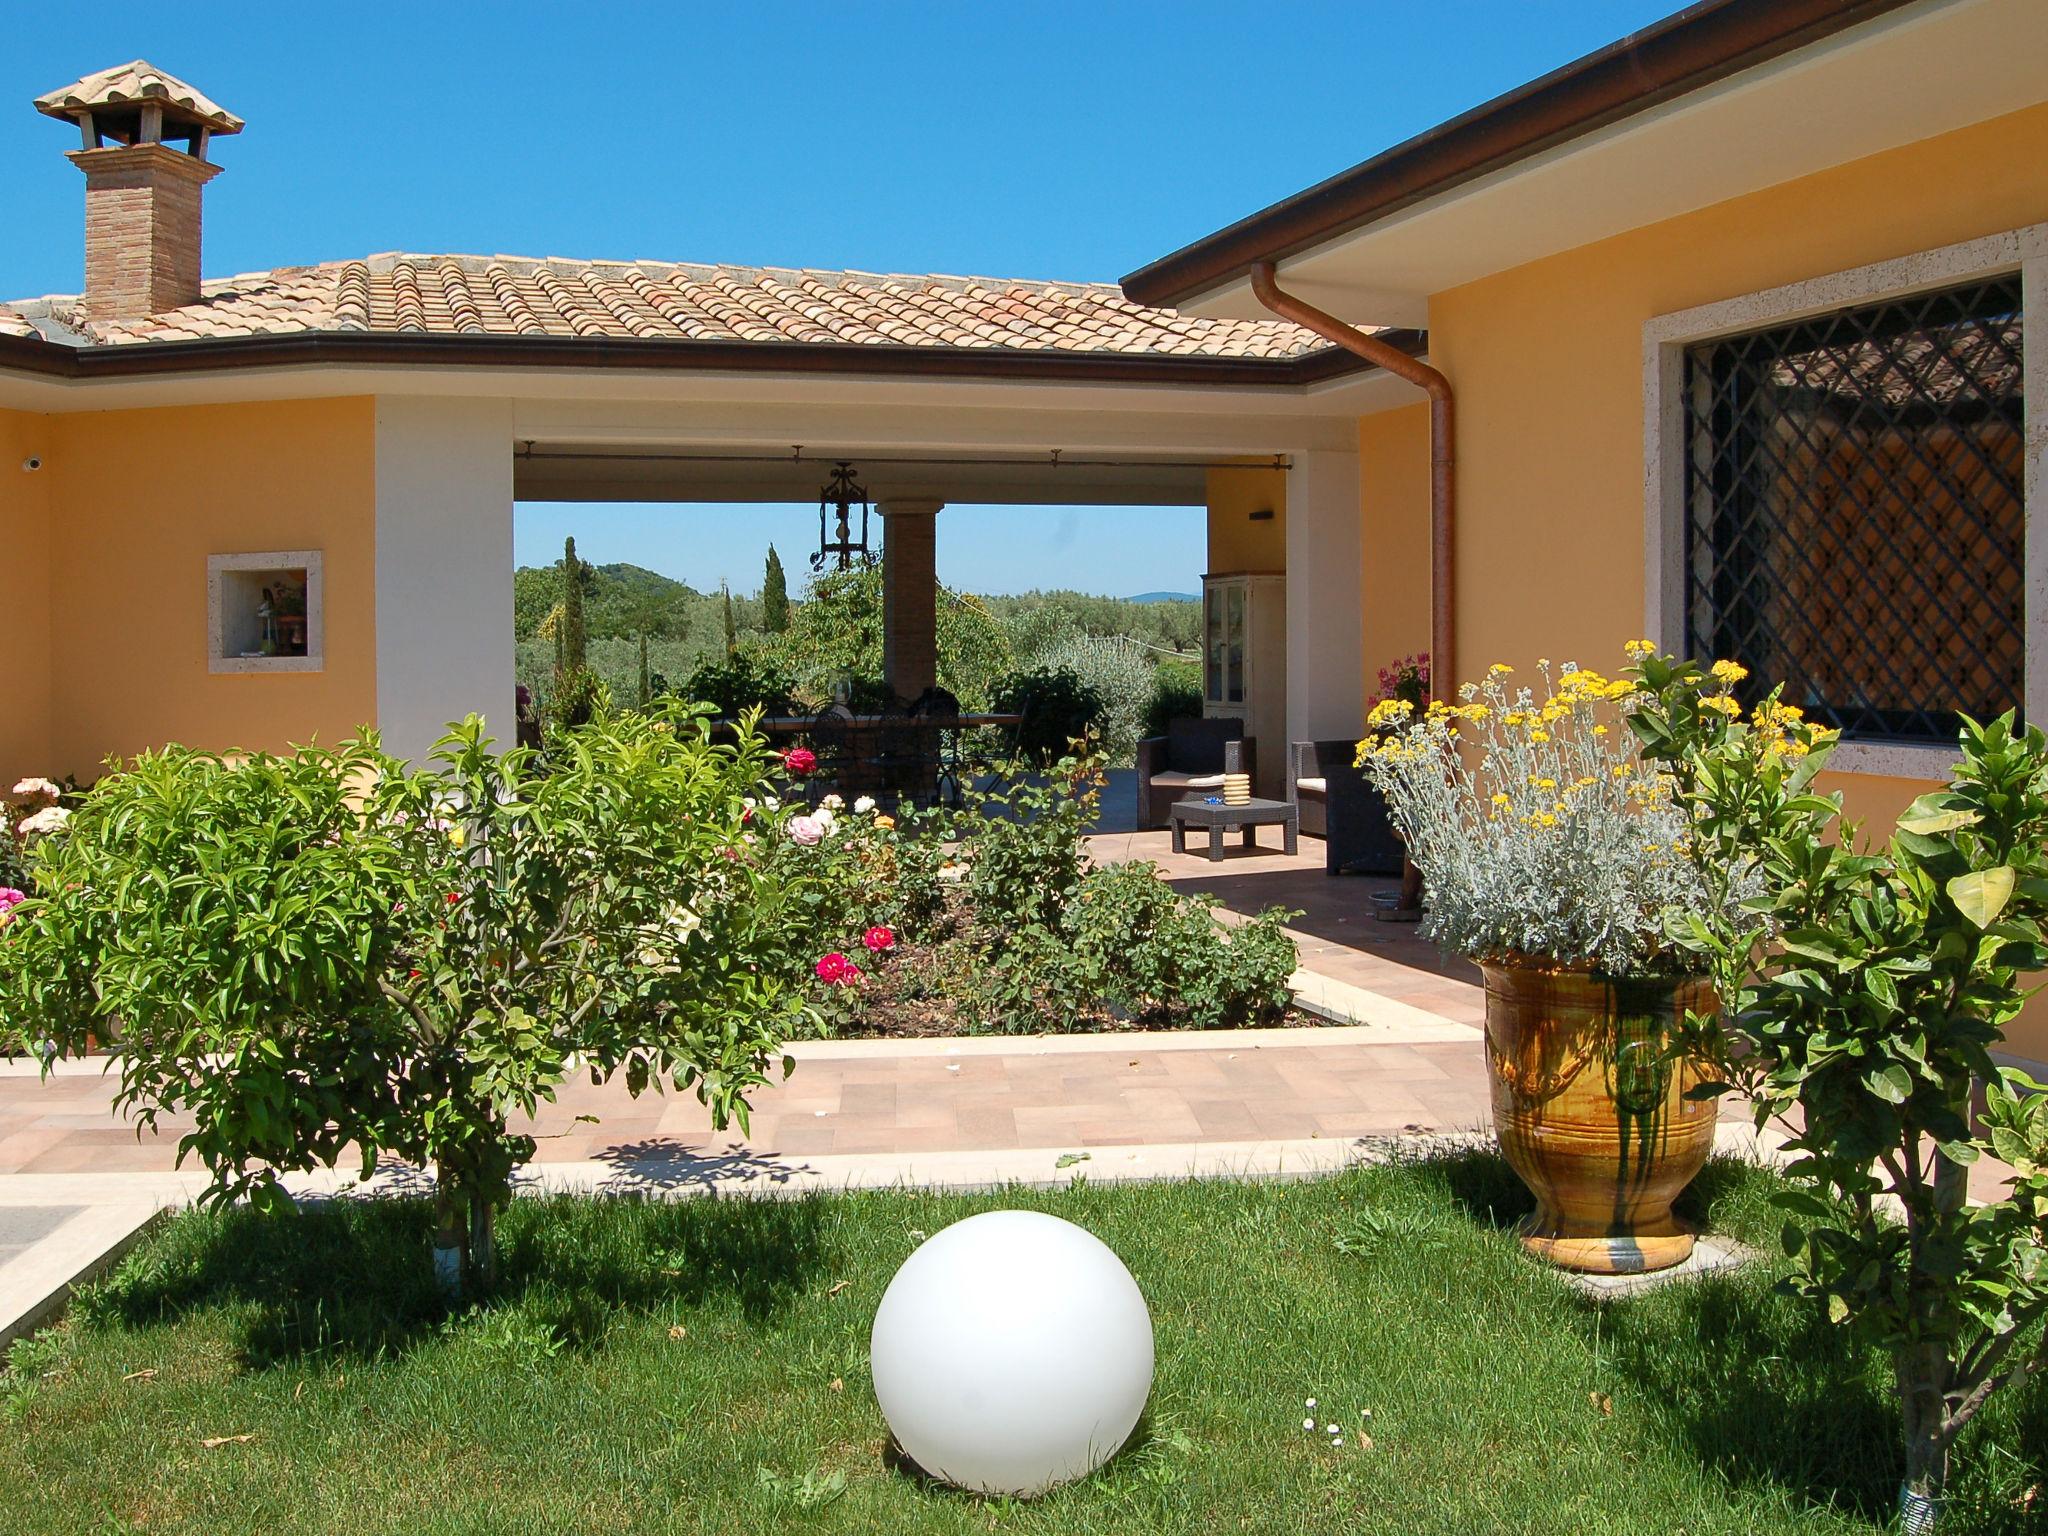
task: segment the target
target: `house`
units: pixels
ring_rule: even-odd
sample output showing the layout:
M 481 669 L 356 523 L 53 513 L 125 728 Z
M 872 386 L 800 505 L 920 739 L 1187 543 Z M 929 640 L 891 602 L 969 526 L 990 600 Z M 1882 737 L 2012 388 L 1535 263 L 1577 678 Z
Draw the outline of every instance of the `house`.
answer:
M 1882 828 L 1950 764 L 1957 710 L 1985 717 L 2015 706 L 2048 723 L 2048 540 L 2028 523 L 2048 492 L 2048 346 L 2028 347 L 2031 316 L 2048 312 L 2048 7 L 2031 0 L 1708 0 L 1164 257 L 1124 280 L 1133 301 L 1221 319 L 1284 315 L 1341 339 L 1347 324 L 1421 329 L 1441 409 L 1417 386 L 1358 421 L 1362 653 L 1370 663 L 1437 643 L 1439 677 L 1568 656 L 1607 669 L 1636 635 L 1697 656 L 1733 656 L 1846 735 L 1831 775 L 1854 815 Z M 2048 1058 L 2048 1014 L 2037 1010 L 2012 1031 L 2013 1050 L 2037 1067 Z
M 0 773 L 73 772 L 165 740 L 265 748 L 374 722 L 397 751 L 417 754 L 451 716 L 509 708 L 513 500 L 812 500 L 839 459 L 858 465 L 886 524 L 891 683 L 908 694 L 931 675 L 932 559 L 946 501 L 1203 507 L 1218 631 L 1236 590 L 1244 667 L 1212 646 L 1211 708 L 1244 713 L 1265 742 L 1356 735 L 1377 664 L 1427 647 L 1442 678 L 1549 655 L 1612 667 L 1630 637 L 1742 661 L 1848 735 L 1834 773 L 1856 815 L 1881 823 L 1944 771 L 1956 711 L 2048 713 L 2048 541 L 2026 537 L 2048 447 L 2048 396 L 2024 342 L 2048 261 L 2048 7 L 2037 0 L 1707 0 L 1149 265 L 1117 287 L 547 258 L 394 254 L 202 281 L 200 204 L 235 116 L 138 61 L 38 100 L 79 139 L 88 244 L 82 293 L 0 306 L 0 591 L 11 642 L 0 680 Z M 2048 1062 L 2048 1017 L 2014 1032 L 2021 1058 Z
M 196 89 L 138 60 L 82 79 L 34 103 L 55 121 L 49 174 L 62 146 L 85 179 L 85 272 L 80 293 L 0 304 L 0 606 L 8 621 L 7 663 L 0 667 L 0 784 L 27 774 L 92 774 L 100 762 L 175 740 L 209 749 L 273 749 L 374 724 L 401 755 L 424 753 L 448 721 L 474 709 L 509 726 L 513 698 L 512 533 L 515 498 L 688 504 L 813 501 L 847 462 L 883 519 L 889 683 L 910 698 L 933 681 L 934 557 L 947 503 L 1209 506 L 1292 515 L 1301 536 L 1352 549 L 1353 581 L 1291 615 L 1320 649 L 1356 625 L 1356 422 L 1386 383 L 1361 359 L 1286 321 L 1189 317 L 1132 303 L 1114 285 L 738 268 L 680 262 L 395 253 L 205 280 L 202 200 L 223 194 L 221 152 L 246 125 Z M 1359 729 L 1356 644 L 1289 679 L 1277 654 L 1261 676 L 1271 735 Z M 1116 585 L 1118 573 L 1076 566 L 1075 585 Z

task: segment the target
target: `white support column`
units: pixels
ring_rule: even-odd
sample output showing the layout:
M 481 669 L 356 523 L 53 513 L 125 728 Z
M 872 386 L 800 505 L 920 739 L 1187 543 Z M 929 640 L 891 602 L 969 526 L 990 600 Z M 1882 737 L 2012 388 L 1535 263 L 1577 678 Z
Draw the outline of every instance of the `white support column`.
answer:
M 485 716 L 499 742 L 509 746 L 514 738 L 513 553 L 513 426 L 510 402 L 380 396 L 376 414 L 376 644 L 378 725 L 387 751 L 417 761 L 454 721 L 473 711 Z
M 884 607 L 884 681 L 899 698 L 913 701 L 936 683 L 936 612 L 935 523 L 944 503 L 935 499 L 891 498 L 876 504 L 884 522 L 883 583 Z
M 1362 534 L 1360 463 L 1357 452 L 1326 450 L 1295 453 L 1286 478 L 1286 717 L 1289 742 L 1360 735 L 1363 724 L 1364 665 L 1361 622 Z M 1259 742 L 1262 763 L 1269 751 L 1285 753 L 1287 744 Z

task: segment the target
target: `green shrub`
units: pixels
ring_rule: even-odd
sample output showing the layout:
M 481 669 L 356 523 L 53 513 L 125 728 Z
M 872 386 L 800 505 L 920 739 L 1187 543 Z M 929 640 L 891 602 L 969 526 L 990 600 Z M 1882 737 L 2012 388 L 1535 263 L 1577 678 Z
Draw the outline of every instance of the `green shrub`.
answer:
M 555 675 L 539 706 L 543 742 L 551 747 L 566 733 L 572 733 L 613 714 L 613 691 L 596 672 L 586 666 L 567 669 Z
M 1130 760 L 1154 691 L 1153 664 L 1140 644 L 1121 636 L 1073 635 L 1042 652 L 1038 665 L 1044 672 L 1072 674 L 1103 703 L 1098 733 L 1111 762 L 1126 763 Z
M 956 824 L 960 857 L 967 866 L 966 888 L 977 920 L 996 936 L 1035 923 L 1057 923 L 1079 885 L 1087 865 L 1086 837 L 1098 819 L 1103 776 L 1100 756 L 1064 756 L 1043 776 L 1019 777 L 967 795 L 967 804 Z
M 436 1171 L 436 1271 L 451 1290 L 492 1277 L 494 1215 L 535 1144 L 508 1127 L 575 1071 L 697 1092 L 717 1123 L 746 1119 L 745 1094 L 762 1082 L 801 1001 L 786 986 L 779 883 L 748 857 L 742 798 L 759 793 L 771 770 L 757 739 L 715 746 L 705 716 L 676 708 L 611 717 L 563 734 L 543 775 L 527 750 L 497 753 L 476 716 L 451 729 L 426 766 L 413 769 L 381 752 L 374 737 L 240 762 L 172 746 L 101 780 L 38 853 L 35 894 L 0 932 L 0 1014 L 59 1054 L 77 1053 L 90 1035 L 114 1041 L 122 1079 L 116 1104 L 147 1128 L 167 1114 L 193 1121 L 181 1145 L 211 1170 L 210 1201 L 290 1209 L 277 1176 L 359 1156 L 365 1177 L 387 1156 Z
M 1143 730 L 1144 738 L 1165 736 L 1169 721 L 1177 719 L 1201 718 L 1204 706 L 1200 663 L 1168 658 L 1157 662 L 1153 672 L 1153 691 L 1146 708 Z
M 1253 1027 L 1281 1022 L 1291 998 L 1288 979 L 1298 964 L 1294 945 L 1282 928 L 1287 914 L 1274 909 L 1229 930 L 1216 923 L 1213 900 L 1178 894 L 1149 862 L 1093 869 L 1082 878 L 1058 922 L 1028 926 L 992 952 L 982 1019 L 985 1026 L 1006 1032 L 1072 1029 L 1084 1019 L 1206 1029 Z
M 1073 750 L 1074 742 L 1087 739 L 1100 740 L 1107 720 L 1108 704 L 1100 693 L 1071 669 L 1016 671 L 999 680 L 992 691 L 992 708 L 999 713 L 1023 713 L 1027 719 L 1013 734 L 1013 750 L 1022 762 L 1039 765 L 1056 764 Z
M 776 661 L 756 650 L 744 648 L 729 655 L 717 655 L 700 662 L 680 688 L 684 699 L 712 706 L 725 718 L 734 719 L 754 708 L 773 715 L 791 712 L 795 682 Z

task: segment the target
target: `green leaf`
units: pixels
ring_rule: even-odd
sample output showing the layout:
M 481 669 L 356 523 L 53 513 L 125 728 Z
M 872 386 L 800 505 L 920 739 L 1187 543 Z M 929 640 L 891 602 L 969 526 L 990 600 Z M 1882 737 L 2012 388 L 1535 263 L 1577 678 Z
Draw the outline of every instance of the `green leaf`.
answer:
M 1893 1063 L 1885 1067 L 1866 1073 L 1863 1079 L 1865 1086 L 1877 1097 L 1895 1105 L 1903 1104 L 1912 1092 L 1912 1080 L 1908 1070 L 1901 1064 Z
M 1925 836 L 1933 836 L 1975 825 L 1982 819 L 1977 812 L 1969 809 L 1921 809 L 1926 800 L 1934 797 L 1922 797 L 1897 824 L 1901 830 Z
M 1986 870 L 1974 871 L 1950 879 L 1945 888 L 1950 899 L 1965 918 L 1981 929 L 1990 925 L 2012 896 L 2017 880 L 2017 873 L 2011 866 L 2001 865 Z

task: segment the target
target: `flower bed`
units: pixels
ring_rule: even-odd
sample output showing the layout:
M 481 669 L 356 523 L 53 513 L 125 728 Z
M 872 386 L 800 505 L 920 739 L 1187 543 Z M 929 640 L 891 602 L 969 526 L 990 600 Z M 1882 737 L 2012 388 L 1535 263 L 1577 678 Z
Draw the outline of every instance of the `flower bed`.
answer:
M 1094 822 L 1102 779 L 1100 760 L 1068 758 L 1044 778 L 1018 780 L 973 796 L 965 810 L 891 817 L 865 796 L 848 805 L 834 794 L 785 818 L 766 844 L 765 861 L 797 894 L 791 906 L 807 916 L 809 1003 L 819 1032 L 830 1035 L 922 1035 L 1266 1026 L 1287 1016 L 1296 951 L 1281 926 L 1289 914 L 1276 908 L 1230 930 L 1215 923 L 1213 901 L 1174 893 L 1150 863 L 1091 868 L 1084 833 Z M 799 782 L 811 767 L 791 753 L 785 764 Z M 770 825 L 784 806 L 761 806 Z

